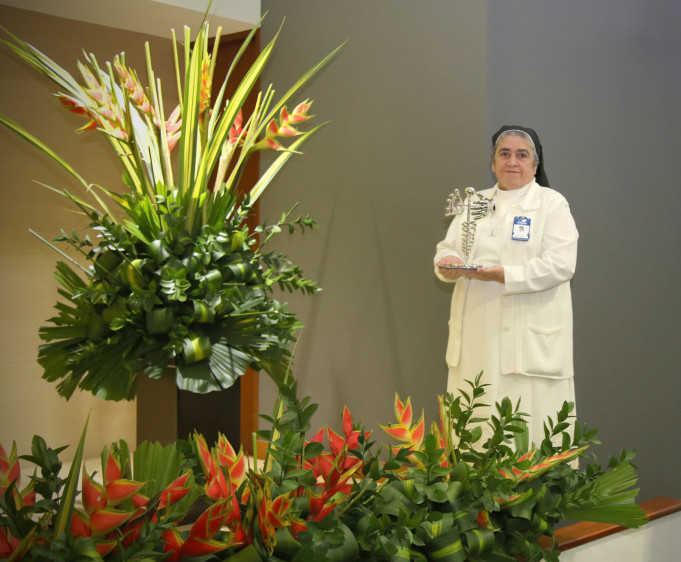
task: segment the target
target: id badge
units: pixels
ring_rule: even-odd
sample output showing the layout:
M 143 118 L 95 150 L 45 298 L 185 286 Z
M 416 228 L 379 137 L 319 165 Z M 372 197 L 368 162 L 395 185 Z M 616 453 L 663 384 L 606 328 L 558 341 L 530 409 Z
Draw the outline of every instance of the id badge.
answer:
M 523 217 L 515 217 L 514 219 L 512 233 L 512 240 L 524 241 L 528 241 L 530 237 L 531 218 Z

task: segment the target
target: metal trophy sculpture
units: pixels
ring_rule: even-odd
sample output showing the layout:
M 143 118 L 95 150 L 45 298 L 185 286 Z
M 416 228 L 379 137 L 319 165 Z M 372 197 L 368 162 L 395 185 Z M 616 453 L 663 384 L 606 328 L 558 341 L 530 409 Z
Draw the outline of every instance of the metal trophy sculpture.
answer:
M 465 219 L 461 222 L 462 230 L 462 238 L 461 249 L 465 264 L 453 264 L 443 267 L 449 269 L 467 269 L 474 270 L 482 267 L 482 265 L 469 263 L 470 254 L 472 250 L 477 226 L 477 221 L 494 212 L 495 208 L 495 204 L 493 200 L 485 198 L 481 195 L 472 187 L 466 187 L 465 192 L 466 198 L 464 200 L 457 189 L 448 197 L 445 215 L 447 217 L 456 216 L 465 213 Z

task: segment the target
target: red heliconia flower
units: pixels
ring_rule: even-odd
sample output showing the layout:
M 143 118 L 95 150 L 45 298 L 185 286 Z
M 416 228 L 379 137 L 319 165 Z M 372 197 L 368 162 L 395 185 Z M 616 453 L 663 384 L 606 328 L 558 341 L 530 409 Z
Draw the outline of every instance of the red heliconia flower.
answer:
M 182 556 L 182 547 L 184 542 L 176 528 L 173 526 L 172 528 L 163 532 L 164 549 L 164 553 L 172 553 L 166 560 L 170 562 L 178 562 Z
M 243 114 L 240 108 L 234 120 L 233 125 L 230 129 L 229 134 L 229 143 L 234 144 L 236 143 L 243 132 L 242 121 L 243 123 Z
M 298 105 L 294 110 L 288 121 L 290 123 L 295 124 L 303 122 L 311 117 L 307 114 L 311 106 L 312 102 L 307 100 Z
M 191 484 L 187 486 L 187 482 L 192 473 L 186 472 L 169 484 L 160 494 L 159 509 L 163 509 L 166 507 L 174 504 L 183 498 L 192 488 Z
M 302 532 L 307 530 L 307 522 L 299 519 L 292 519 L 291 521 L 290 528 L 292 536 L 297 539 L 298 533 Z
M 265 543 L 272 546 L 276 529 L 288 525 L 289 513 L 293 501 L 291 492 L 286 493 L 279 496 L 273 500 L 271 496 L 271 490 L 269 482 L 265 482 L 259 493 L 260 500 L 258 508 L 258 525 Z
M 204 491 L 208 497 L 215 501 L 229 497 L 231 494 L 231 490 L 226 478 L 222 470 L 219 470 L 216 477 L 211 480 L 207 483 Z
M 13 537 L 9 531 L 6 527 L 0 526 L 0 558 L 5 559 L 10 557 L 15 551 L 18 547 L 21 541 L 17 538 Z
M 127 522 L 132 516 L 134 512 L 123 512 L 113 509 L 104 508 L 106 509 L 99 509 L 90 514 L 90 526 L 91 530 L 94 535 L 105 535 Z
M 400 399 L 398 394 L 396 392 L 395 399 L 395 411 L 398 422 L 399 423 L 406 426 L 410 426 L 412 422 L 412 408 L 409 396 L 404 404 Z
M 417 424 L 412 424 L 413 413 L 410 398 L 403 403 L 396 392 L 395 399 L 395 412 L 398 423 L 392 424 L 385 426 L 381 425 L 382 429 L 391 436 L 402 443 L 393 449 L 396 451 L 406 448 L 419 450 L 421 448 L 425 432 L 425 428 L 424 413 L 422 412 Z M 417 465 L 421 465 L 420 461 L 412 454 L 408 458 Z M 446 461 L 444 455 L 441 464 Z
M 103 477 L 105 486 L 114 481 L 121 479 L 122 475 L 122 471 L 120 463 L 118 459 L 114 455 L 111 449 L 108 453 L 105 466 L 103 467 L 104 469 Z
M 106 486 L 106 505 L 112 507 L 134 496 L 145 484 L 126 479 L 119 479 L 109 482 Z
M 245 478 L 246 466 L 246 461 L 242 447 L 237 454 L 227 438 L 219 432 L 218 437 L 218 443 L 216 449 L 216 459 L 219 466 L 228 469 L 228 475 L 231 488 L 233 492 Z
M 114 539 L 107 540 L 99 540 L 95 541 L 95 547 L 100 556 L 104 558 L 110 554 L 118 545 L 118 541 Z
M 89 518 L 86 514 L 76 509 L 72 515 L 70 528 L 71 534 L 75 537 L 87 537 L 91 536 L 91 531 L 90 527 Z
M 20 479 L 20 466 L 18 460 L 16 448 L 16 443 L 14 443 L 9 457 L 0 443 L 0 495 L 4 493 L 11 483 L 16 480 L 18 486 Z
M 182 557 L 197 557 L 215 553 L 225 549 L 231 546 L 232 544 L 210 539 L 203 539 L 190 537 L 182 544 Z
M 105 487 L 91 479 L 84 468 L 83 470 L 82 485 L 82 500 L 85 511 L 89 514 L 98 509 L 103 509 L 106 505 Z
M 205 476 L 206 476 L 207 480 L 212 480 L 218 475 L 218 468 L 204 437 L 196 431 L 194 437 L 201 466 Z
M 55 94 L 58 99 L 67 110 L 75 114 L 83 116 L 89 116 L 90 114 L 89 108 L 85 106 L 82 102 L 71 96 L 64 94 Z
M 196 432 L 195 439 L 201 465 L 207 480 L 205 492 L 211 499 L 216 500 L 229 497 L 234 494 L 245 477 L 246 461 L 242 447 L 237 454 L 223 433 L 218 435 L 218 443 L 213 449 L 209 449 L 204 437 Z
M 189 538 L 201 539 L 203 540 L 212 539 L 224 524 L 231 509 L 231 504 L 227 497 L 218 501 L 204 511 L 200 517 L 195 522 L 192 526 L 189 533 Z
M 568 450 L 549 457 L 525 470 L 515 467 L 511 467 L 513 475 L 504 470 L 498 471 L 506 478 L 516 480 L 532 480 L 536 478 L 557 465 L 573 459 L 577 457 L 589 447 L 585 446 L 577 449 Z M 519 458 L 518 463 L 535 457 L 536 451 L 532 450 Z

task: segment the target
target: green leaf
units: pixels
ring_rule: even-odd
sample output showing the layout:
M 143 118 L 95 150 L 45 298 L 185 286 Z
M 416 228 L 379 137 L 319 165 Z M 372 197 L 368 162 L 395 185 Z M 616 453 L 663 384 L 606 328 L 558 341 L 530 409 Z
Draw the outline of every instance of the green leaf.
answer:
M 89 418 L 88 413 L 73 459 L 67 478 L 65 480 L 65 485 L 55 519 L 53 537 L 56 539 L 69 532 L 76 498 L 78 481 L 81 470 L 85 440 Z

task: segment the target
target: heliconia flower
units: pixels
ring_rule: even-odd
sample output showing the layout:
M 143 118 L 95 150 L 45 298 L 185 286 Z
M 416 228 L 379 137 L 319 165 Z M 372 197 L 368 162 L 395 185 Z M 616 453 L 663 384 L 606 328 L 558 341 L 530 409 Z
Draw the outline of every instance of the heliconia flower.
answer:
M 16 550 L 19 546 L 21 541 L 17 538 L 12 535 L 6 527 L 0 526 L 0 558 L 5 559 L 9 558 Z
M 506 478 L 516 480 L 532 480 L 536 478 L 557 465 L 577 457 L 589 447 L 585 446 L 577 449 L 568 450 L 549 457 L 525 470 L 515 467 L 511 467 L 512 475 L 504 470 L 498 471 Z M 536 451 L 533 450 L 520 457 L 518 460 L 519 462 L 534 458 Z
M 114 539 L 108 540 L 99 540 L 95 541 L 95 547 L 100 556 L 104 558 L 114 550 L 118 545 L 118 541 Z
M 235 144 L 239 138 L 242 134 L 243 130 L 242 124 L 243 120 L 243 114 L 240 108 L 234 120 L 233 126 L 230 128 L 229 135 L 229 143 Z
M 106 506 L 105 487 L 90 478 L 85 469 L 83 469 L 82 486 L 82 501 L 86 512 L 90 514 L 97 509 L 101 509 Z
M 163 509 L 166 507 L 174 504 L 180 500 L 190 491 L 192 487 L 191 483 L 187 486 L 187 482 L 192 473 L 186 472 L 169 484 L 160 494 L 159 509 Z
M 130 498 L 135 508 L 140 508 L 144 506 L 149 502 L 149 498 L 141 494 L 135 494 Z
M 272 119 L 268 125 L 266 131 L 266 136 L 269 137 L 273 137 L 277 136 L 279 128 L 277 123 L 275 119 Z
M 112 449 L 108 453 L 103 473 L 104 485 L 108 485 L 108 483 L 121 479 L 122 475 L 122 471 L 120 462 L 114 455 Z
M 494 497 L 501 507 L 508 508 L 521 503 L 534 494 L 533 489 L 529 489 L 519 494 L 511 494 L 508 498 Z
M 386 426 L 379 424 L 382 429 L 392 437 L 400 441 L 405 443 L 409 441 L 410 432 L 408 427 L 401 424 L 391 424 Z
M 253 148 L 255 150 L 265 149 L 278 150 L 283 150 L 283 146 L 278 143 L 272 138 L 265 138 L 254 145 Z
M 218 468 L 204 437 L 196 431 L 194 437 L 199 458 L 200 463 L 205 476 L 206 476 L 207 480 L 212 480 L 217 476 Z
M 277 136 L 288 137 L 296 136 L 302 134 L 301 132 L 288 125 L 281 125 L 278 129 Z
M 354 424 L 349 409 L 345 405 L 342 417 L 342 424 L 343 430 L 349 449 L 356 449 L 359 445 L 358 439 L 361 431 L 354 429 Z M 370 432 L 365 432 L 365 438 L 369 436 Z
M 0 443 L 0 495 L 4 494 L 4 493 L 11 483 L 16 480 L 18 485 L 20 481 L 20 467 L 17 455 L 16 442 L 14 442 L 9 457 Z
M 417 423 L 412 427 L 412 406 L 409 398 L 404 402 L 401 401 L 397 393 L 395 394 L 395 412 L 398 423 L 386 426 L 380 425 L 388 434 L 408 446 L 416 448 L 420 448 L 424 436 L 425 428 L 424 416 L 423 411 Z
M 215 553 L 225 549 L 231 546 L 231 544 L 211 539 L 203 539 L 190 537 L 182 544 L 182 557 L 197 557 Z
M 180 138 L 182 122 L 181 117 L 181 108 L 178 104 L 165 122 L 166 138 L 168 145 L 168 152 L 172 152 Z
M 406 426 L 410 426 L 412 422 L 412 408 L 410 398 L 409 396 L 405 403 L 401 401 L 398 394 L 396 392 L 394 406 L 396 417 L 399 423 Z
M 65 94 L 55 94 L 58 99 L 67 110 L 75 114 L 85 116 L 91 115 L 89 109 L 77 99 L 72 97 Z
M 307 114 L 313 102 L 306 100 L 299 104 L 293 111 L 288 122 L 295 124 L 305 121 L 311 117 Z
M 229 497 L 231 494 L 231 490 L 226 478 L 222 470 L 218 470 L 216 477 L 207 482 L 204 490 L 207 496 L 215 501 Z
M 164 553 L 172 553 L 166 560 L 170 562 L 178 562 L 182 556 L 182 547 L 184 542 L 176 528 L 173 526 L 172 528 L 163 532 L 164 549 Z
M 189 533 L 189 538 L 200 539 L 205 540 L 213 538 L 223 525 L 231 508 L 231 505 L 227 498 L 223 498 L 215 503 L 207 509 L 201 515 L 192 526 Z
M 478 512 L 478 515 L 476 521 L 478 525 L 482 527 L 491 528 L 491 521 L 488 510 L 483 510 Z
M 121 128 L 114 128 L 116 129 L 106 130 L 102 131 L 111 136 L 119 139 L 125 141 L 127 141 L 129 137 L 127 131 Z
M 240 463 L 240 458 L 243 458 L 243 451 L 241 448 L 238 455 L 224 434 L 218 432 L 218 442 L 216 448 L 216 452 L 217 462 L 222 466 L 231 466 L 236 463 Z M 241 472 L 241 467 L 234 473 L 237 474 Z
M 99 82 L 92 73 L 88 67 L 87 67 L 79 61 L 77 61 L 77 66 L 87 86 L 92 89 L 98 89 L 102 87 Z
M 258 524 L 264 541 L 269 547 L 273 546 L 274 536 L 276 529 L 288 525 L 287 517 L 293 502 L 290 492 L 279 496 L 273 500 L 271 496 L 271 488 L 268 481 L 259 491 Z
M 290 529 L 293 537 L 297 539 L 298 532 L 299 533 L 307 530 L 307 524 L 305 521 L 298 519 L 292 519 L 291 522 Z
M 327 494 L 310 494 L 308 508 L 309 510 L 307 518 L 308 521 L 321 521 L 332 512 L 334 508 L 342 502 L 342 498 L 336 501 L 328 501 Z
M 107 484 L 105 493 L 107 506 L 114 506 L 134 496 L 145 484 L 126 479 L 118 479 Z
M 94 535 L 104 535 L 124 524 L 126 522 L 133 516 L 134 512 L 124 512 L 113 509 L 104 508 L 96 510 L 90 514 L 90 527 Z
M 77 129 L 76 132 L 80 133 L 81 132 L 89 130 L 95 130 L 99 127 L 98 126 L 97 122 L 93 119 L 92 119 L 85 125 Z
M 123 533 L 122 544 L 125 548 L 139 540 L 145 522 L 145 518 L 134 515 L 124 526 L 121 531 Z
M 91 531 L 90 527 L 89 518 L 87 515 L 76 509 L 72 515 L 70 529 L 71 534 L 75 537 L 87 537 L 91 536 Z
M 423 415 L 423 411 L 419 420 L 416 425 L 411 428 L 409 439 L 409 443 L 415 448 L 420 449 L 424 436 L 425 428 L 424 413 Z
M 211 94 L 212 77 L 210 74 L 210 56 L 207 56 L 203 61 L 201 76 L 201 83 L 200 98 L 199 111 L 203 112 L 209 107 Z

